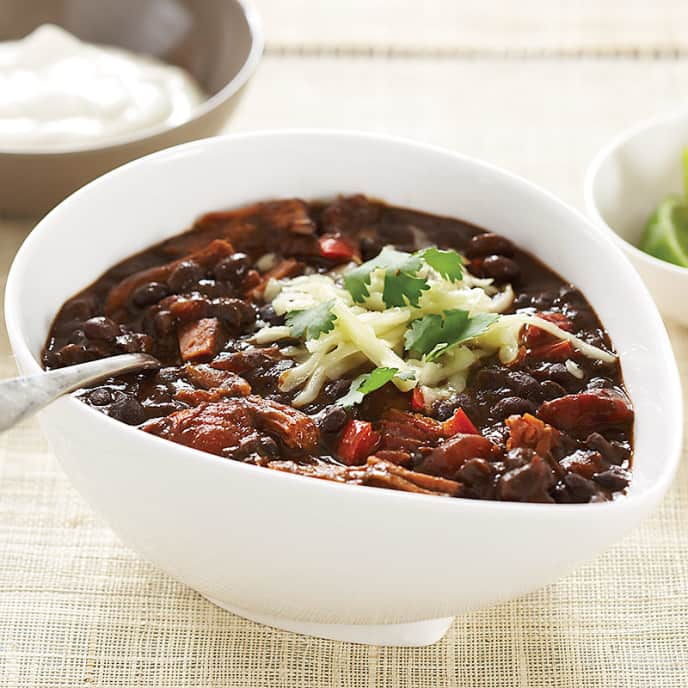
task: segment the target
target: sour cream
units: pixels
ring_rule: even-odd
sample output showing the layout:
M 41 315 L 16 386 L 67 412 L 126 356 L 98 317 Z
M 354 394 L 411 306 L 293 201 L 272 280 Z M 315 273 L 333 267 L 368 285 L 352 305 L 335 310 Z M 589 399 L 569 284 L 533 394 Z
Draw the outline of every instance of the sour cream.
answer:
M 184 70 L 147 57 L 123 50 L 84 43 L 55 25 L 44 25 L 22 40 L 0 44 L 0 149 L 32 150 L 101 144 L 125 135 L 161 125 L 176 125 L 189 119 L 195 109 L 205 98 L 200 88 Z

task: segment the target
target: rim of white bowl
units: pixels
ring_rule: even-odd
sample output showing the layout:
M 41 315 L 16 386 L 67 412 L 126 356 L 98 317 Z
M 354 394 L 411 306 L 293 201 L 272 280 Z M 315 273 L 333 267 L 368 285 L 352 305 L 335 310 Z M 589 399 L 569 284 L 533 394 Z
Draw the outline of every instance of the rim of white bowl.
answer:
M 125 174 L 130 166 L 140 166 L 169 157 L 173 157 L 222 142 L 289 136 L 319 137 L 382 142 L 457 159 L 475 167 L 509 179 L 526 193 L 538 195 L 556 206 L 559 210 L 577 216 L 583 228 L 589 228 L 589 234 L 606 243 L 617 256 L 628 280 L 635 283 L 639 298 L 655 319 L 654 325 L 661 339 L 660 359 L 671 367 L 671 393 L 680 428 L 673 436 L 665 469 L 656 481 L 637 495 L 632 493 L 609 502 L 581 504 L 545 504 L 466 499 L 441 499 L 434 495 L 426 495 L 325 481 L 279 471 L 257 470 L 255 466 L 233 461 L 163 439 L 122 423 L 103 414 L 71 396 L 55 402 L 69 404 L 72 411 L 82 415 L 86 423 L 105 424 L 107 428 L 119 427 L 118 432 L 129 433 L 134 442 L 164 442 L 169 451 L 189 460 L 222 463 L 226 470 L 250 470 L 260 480 L 306 480 L 313 485 L 310 489 L 335 490 L 340 496 L 349 492 L 354 498 L 374 498 L 381 502 L 403 500 L 408 504 L 434 504 L 436 508 L 481 512 L 500 510 L 516 512 L 549 509 L 552 515 L 585 510 L 634 510 L 639 502 L 658 502 L 670 486 L 681 457 L 683 417 L 683 400 L 678 369 L 666 329 L 648 290 L 626 256 L 608 236 L 601 235 L 584 214 L 560 200 L 552 193 L 520 176 L 494 165 L 442 147 L 401 137 L 355 130 L 302 128 L 298 129 L 272 129 L 210 137 L 178 145 L 147 155 L 125 164 L 97 178 L 69 196 L 40 220 L 22 244 L 13 261 L 7 278 L 4 305 L 6 325 L 13 353 L 27 361 L 32 369 L 28 374 L 41 373 L 43 369 L 29 347 L 19 326 L 19 290 L 17 284 L 30 261 L 33 246 L 40 243 L 42 233 L 50 230 L 49 225 L 93 186 L 108 183 L 111 178 Z
M 688 269 L 657 258 L 641 250 L 637 246 L 620 236 L 614 228 L 609 225 L 600 212 L 596 199 L 596 188 L 597 178 L 601 168 L 610 156 L 617 150 L 634 137 L 652 128 L 661 126 L 676 119 L 684 117 L 688 119 L 688 105 L 672 112 L 659 115 L 645 120 L 620 132 L 597 152 L 587 167 L 584 179 L 584 203 L 588 214 L 595 225 L 606 233 L 635 259 L 677 275 L 688 276 Z
M 241 7 L 247 23 L 249 36 L 251 41 L 249 52 L 241 68 L 222 88 L 195 107 L 188 118 L 174 125 L 164 124 L 153 125 L 136 131 L 109 138 L 101 143 L 94 142 L 80 145 L 64 144 L 57 144 L 42 148 L 10 147 L 0 147 L 0 155 L 25 156 L 51 156 L 98 152 L 142 142 L 148 139 L 180 129 L 210 112 L 233 96 L 246 84 L 257 68 L 263 53 L 265 41 L 262 21 L 258 12 L 251 0 L 231 0 Z

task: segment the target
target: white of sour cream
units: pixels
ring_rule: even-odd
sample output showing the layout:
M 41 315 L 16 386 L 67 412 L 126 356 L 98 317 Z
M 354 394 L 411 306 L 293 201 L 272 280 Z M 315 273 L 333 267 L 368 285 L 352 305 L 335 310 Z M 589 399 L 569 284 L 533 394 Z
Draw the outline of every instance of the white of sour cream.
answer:
M 205 98 L 200 88 L 184 70 L 147 57 L 119 49 L 84 43 L 57 26 L 44 24 L 22 40 L 0 44 L 0 150 L 30 150 L 96 145 L 121 136 L 159 125 L 176 125 L 189 119 L 193 111 Z

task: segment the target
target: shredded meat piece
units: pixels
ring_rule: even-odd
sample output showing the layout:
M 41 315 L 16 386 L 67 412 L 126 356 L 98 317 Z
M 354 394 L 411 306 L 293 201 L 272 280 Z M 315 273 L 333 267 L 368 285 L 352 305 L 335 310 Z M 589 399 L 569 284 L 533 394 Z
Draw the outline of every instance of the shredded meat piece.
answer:
M 507 449 L 526 448 L 531 449 L 542 456 L 551 454 L 553 448 L 558 445 L 560 438 L 559 431 L 530 414 L 526 413 L 522 416 L 509 416 L 505 422 L 510 432 L 510 437 L 507 442 Z
M 375 455 L 379 458 L 397 465 L 408 466 L 411 462 L 411 455 L 407 452 L 396 450 L 376 450 Z
M 261 221 L 275 231 L 287 231 L 299 234 L 309 235 L 315 233 L 317 227 L 308 212 L 308 206 L 304 201 L 297 199 L 286 199 L 259 203 L 236 210 L 207 213 L 196 222 L 195 227 L 209 227 L 214 226 L 222 228 L 222 237 L 231 241 L 232 230 L 236 230 L 236 225 L 250 220 L 255 217 L 260 217 Z
M 221 403 L 205 403 L 195 407 L 175 412 L 168 416 L 152 420 L 141 427 L 147 432 L 183 445 L 221 456 L 227 456 L 238 451 L 247 440 L 254 440 L 258 438 L 254 422 L 252 406 L 242 403 L 246 400 L 231 399 Z
M 191 365 L 187 364 L 184 368 L 184 373 L 187 380 L 196 387 L 202 389 L 181 389 L 175 392 L 174 398 L 187 404 L 194 406 L 204 402 L 218 401 L 227 397 L 246 396 L 251 393 L 251 386 L 245 379 L 231 372 L 214 369 L 207 365 Z
M 596 474 L 602 472 L 608 468 L 608 464 L 604 460 L 600 452 L 582 449 L 579 449 L 564 458 L 560 462 L 561 466 L 568 472 L 577 474 L 587 479 L 591 479 Z
M 206 364 L 194 365 L 188 364 L 182 369 L 187 380 L 195 386 L 208 390 L 220 387 L 225 388 L 234 388 L 241 391 L 238 395 L 245 396 L 250 394 L 251 389 L 248 382 L 238 375 L 229 371 L 218 370 Z
M 259 439 L 262 432 L 277 437 L 286 448 L 298 453 L 311 453 L 316 450 L 319 439 L 318 429 L 311 418 L 297 410 L 283 404 L 252 395 L 239 398 L 232 398 L 216 403 L 203 403 L 197 407 L 178 411 L 166 417 L 156 419 L 142 426 L 143 430 L 184 445 L 222 456 L 232 456 L 235 452 L 245 449 L 248 441 Z
M 418 471 L 448 478 L 453 478 L 464 463 L 470 459 L 477 458 L 492 459 L 495 448 L 491 441 L 481 435 L 471 434 L 456 434 L 432 450 L 416 467 Z
M 257 348 L 252 348 L 245 351 L 231 352 L 223 352 L 211 361 L 209 365 L 213 368 L 221 370 L 230 371 L 242 375 L 247 372 L 257 368 L 272 364 L 285 358 L 277 346 Z
M 380 207 L 373 204 L 364 196 L 359 194 L 346 197 L 341 197 L 331 204 L 323 211 L 321 219 L 325 231 L 329 233 L 341 233 L 347 235 L 355 236 L 363 230 L 370 229 L 378 219 L 380 214 Z
M 302 464 L 291 461 L 271 461 L 266 464 L 268 468 L 338 482 L 374 486 L 410 492 L 446 496 L 458 496 L 463 486 L 458 482 L 438 477 L 420 474 L 374 456 L 367 458 L 367 464 L 360 466 L 343 466 L 322 463 Z
M 230 242 L 238 249 L 251 255 L 254 259 L 265 253 L 273 251 L 276 245 L 282 255 L 318 256 L 319 252 L 315 223 L 310 217 L 307 204 L 297 199 L 286 199 L 271 202 L 259 203 L 235 210 L 208 213 L 196 221 L 191 231 L 178 237 L 174 237 L 162 245 L 162 250 L 168 255 L 176 257 L 196 250 L 214 239 L 223 239 Z
M 627 397 L 619 391 L 605 388 L 590 390 L 576 394 L 572 394 L 542 403 L 537 415 L 544 421 L 562 430 L 581 434 L 590 432 L 596 429 L 630 423 L 633 419 L 633 410 Z
M 194 322 L 190 322 L 180 326 L 177 333 L 181 357 L 185 361 L 192 361 L 207 360 L 213 357 L 222 347 L 225 341 L 225 335 L 220 321 L 216 318 L 204 318 Z
M 172 262 L 135 273 L 123 280 L 112 288 L 107 297 L 104 309 L 106 315 L 112 315 L 125 306 L 131 294 L 137 287 L 150 282 L 165 282 L 175 268 L 184 261 L 192 261 L 203 267 L 208 267 L 214 265 L 221 259 L 231 255 L 235 252 L 232 244 L 222 240 L 215 240 L 192 253 Z
M 433 447 L 443 436 L 442 424 L 433 419 L 423 415 L 404 412 L 396 409 L 390 409 L 384 415 L 383 419 L 378 423 L 377 428 L 381 435 L 381 441 L 380 448 L 384 450 L 403 451 L 409 453 L 416 451 L 422 447 Z

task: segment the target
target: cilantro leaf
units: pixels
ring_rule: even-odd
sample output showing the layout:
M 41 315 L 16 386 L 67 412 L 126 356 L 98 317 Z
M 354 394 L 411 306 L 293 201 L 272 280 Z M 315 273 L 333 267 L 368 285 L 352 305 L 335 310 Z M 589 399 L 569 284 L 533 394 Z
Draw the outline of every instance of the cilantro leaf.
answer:
M 369 288 L 373 271 L 381 269 L 385 270 L 383 300 L 387 307 L 398 306 L 406 306 L 407 302 L 416 307 L 422 291 L 429 288 L 425 279 L 415 276 L 422 265 L 420 256 L 399 251 L 390 247 L 385 247 L 377 257 L 363 264 L 347 273 L 344 278 L 344 286 L 350 293 L 355 302 L 362 302 L 370 295 Z
M 382 299 L 388 307 L 398 306 L 402 307 L 407 305 L 407 301 L 413 307 L 419 307 L 419 301 L 422 291 L 426 290 L 430 288 L 425 279 L 412 276 L 405 272 L 395 272 L 388 270 L 385 275 L 383 293 Z
M 441 250 L 435 247 L 431 247 L 422 251 L 420 255 L 425 262 L 445 279 L 454 282 L 460 282 L 463 276 L 463 264 L 461 256 L 455 250 Z
M 374 391 L 380 388 L 393 379 L 399 372 L 397 368 L 389 367 L 379 367 L 368 373 L 360 375 L 353 380 L 349 390 L 345 396 L 338 399 L 335 403 L 346 408 L 359 404 L 363 399 L 365 395 Z M 408 379 L 409 373 L 403 373 L 399 377 L 405 376 L 403 379 Z
M 334 323 L 336 316 L 332 311 L 335 301 L 333 299 L 308 309 L 292 311 L 288 312 L 285 317 L 286 324 L 290 327 L 292 336 L 299 338 L 316 339 L 321 335 L 331 331 L 334 327 Z
M 422 355 L 428 361 L 433 361 L 453 347 L 485 332 L 498 318 L 498 314 L 484 313 L 478 314 L 471 318 L 468 311 L 457 309 L 445 310 L 442 315 L 433 314 L 414 320 L 404 336 L 405 347 L 407 351 L 412 351 Z

